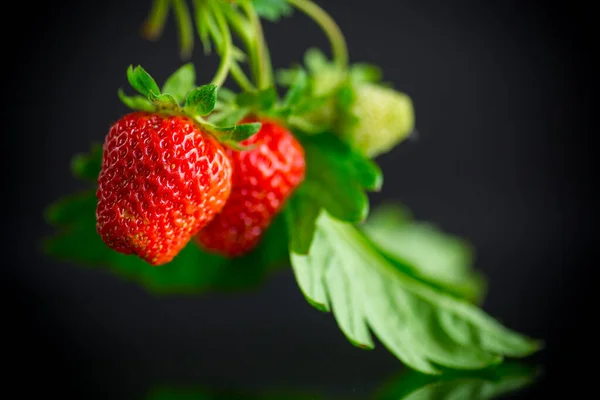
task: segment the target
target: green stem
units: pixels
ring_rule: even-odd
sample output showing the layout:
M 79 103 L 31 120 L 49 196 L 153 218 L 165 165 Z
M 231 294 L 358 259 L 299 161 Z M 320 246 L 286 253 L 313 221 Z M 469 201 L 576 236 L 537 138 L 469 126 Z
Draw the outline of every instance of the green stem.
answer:
M 143 26 L 142 30 L 142 34 L 146 39 L 151 40 L 156 40 L 162 33 L 166 20 L 168 14 L 169 4 L 168 0 L 154 0 L 153 4 L 147 19 Z
M 236 81 L 242 90 L 247 91 L 253 91 L 257 88 L 253 85 L 237 62 L 233 62 L 231 66 L 231 72 L 232 76 Z
M 171 0 L 174 8 L 175 14 L 178 20 L 181 51 L 181 57 L 186 60 L 190 58 L 192 53 L 194 41 L 193 24 L 192 18 L 188 7 L 185 0 Z
M 345 39 L 339 27 L 327 12 L 326 12 L 316 4 L 310 0 L 288 0 L 288 2 L 304 13 L 316 22 L 326 34 L 331 45 L 334 62 L 338 68 L 345 70 L 348 66 L 348 51 Z
M 211 83 L 220 86 L 224 83 L 230 71 L 232 64 L 232 53 L 233 45 L 230 31 L 220 8 L 214 1 L 210 1 L 210 6 L 213 10 L 214 15 L 219 29 L 222 35 L 222 42 L 219 50 L 222 52 L 220 65 Z
M 252 27 L 253 35 L 253 43 L 251 43 L 251 47 L 253 48 L 251 60 L 255 73 L 255 78 L 257 81 L 257 85 L 259 90 L 265 89 L 273 85 L 273 75 L 269 52 L 264 35 L 260 19 L 252 5 L 249 1 L 242 1 L 241 5 L 249 19 Z

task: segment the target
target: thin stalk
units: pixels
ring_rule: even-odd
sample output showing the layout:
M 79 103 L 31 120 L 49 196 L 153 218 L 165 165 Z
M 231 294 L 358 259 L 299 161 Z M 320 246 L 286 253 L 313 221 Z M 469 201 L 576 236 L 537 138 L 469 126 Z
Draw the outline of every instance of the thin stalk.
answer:
M 233 62 L 231 66 L 231 74 L 234 79 L 241 89 L 245 91 L 254 91 L 256 88 L 248 78 L 242 69 L 237 62 Z
M 348 66 L 348 52 L 345 40 L 340 28 L 330 15 L 316 4 L 310 0 L 288 0 L 288 2 L 314 20 L 321 28 L 327 36 L 331 46 L 334 62 L 338 68 L 345 70 Z
M 230 31 L 220 8 L 214 1 L 210 1 L 210 7 L 212 8 L 217 24 L 222 36 L 222 42 L 220 47 L 221 57 L 221 61 L 218 69 L 211 83 L 220 86 L 224 83 L 230 71 L 232 64 L 232 55 L 233 45 Z
M 265 89 L 273 85 L 273 75 L 269 52 L 264 35 L 260 19 L 253 7 L 249 1 L 244 1 L 240 3 L 250 22 L 254 36 L 251 48 L 255 49 L 251 52 L 255 55 L 251 59 L 255 73 L 255 78 L 257 81 L 257 85 L 259 90 Z
M 166 20 L 168 14 L 169 4 L 169 0 L 154 0 L 150 11 L 147 19 L 142 28 L 142 34 L 146 39 L 151 40 L 156 40 L 162 33 Z
M 190 12 L 185 0 L 171 0 L 174 8 L 175 14 L 178 20 L 179 35 L 181 48 L 180 51 L 181 57 L 186 60 L 190 58 L 192 53 L 194 43 L 193 22 Z

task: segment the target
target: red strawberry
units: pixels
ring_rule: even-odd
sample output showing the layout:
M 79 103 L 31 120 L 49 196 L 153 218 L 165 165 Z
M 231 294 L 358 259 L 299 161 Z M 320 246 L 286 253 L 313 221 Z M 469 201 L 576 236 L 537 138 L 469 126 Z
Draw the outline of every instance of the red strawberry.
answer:
M 264 231 L 281 209 L 285 201 L 304 178 L 305 172 L 304 150 L 300 144 L 288 130 L 271 121 L 263 121 L 260 131 L 245 141 L 241 145 L 256 145 L 253 149 L 244 152 L 225 149 L 232 162 L 233 169 L 231 194 L 224 208 L 194 239 L 206 250 L 230 257 L 245 255 L 258 244 Z
M 105 243 L 115 251 L 125 254 L 135 254 L 154 266 L 168 263 L 189 241 L 204 226 L 222 209 L 231 190 L 231 164 L 222 146 L 211 135 L 201 131 L 191 119 L 181 116 L 166 116 L 144 112 L 134 112 L 123 117 L 111 127 L 104 144 L 102 165 L 97 192 L 98 202 L 96 214 L 98 232 Z

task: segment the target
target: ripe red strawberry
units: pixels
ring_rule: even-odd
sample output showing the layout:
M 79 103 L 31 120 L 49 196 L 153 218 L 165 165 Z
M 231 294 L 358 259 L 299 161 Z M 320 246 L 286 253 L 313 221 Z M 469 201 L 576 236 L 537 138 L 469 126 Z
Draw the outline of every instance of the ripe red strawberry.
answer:
M 231 164 L 222 146 L 211 135 L 201 131 L 191 119 L 181 116 L 167 116 L 142 112 L 134 112 L 123 117 L 112 126 L 104 142 L 102 166 L 97 192 L 98 202 L 96 214 L 97 220 L 97 230 L 105 243 L 115 251 L 125 254 L 135 254 L 154 266 L 168 263 L 189 241 L 208 222 L 222 209 L 231 190 Z
M 257 245 L 266 229 L 281 209 L 287 199 L 304 178 L 305 172 L 304 150 L 300 144 L 288 130 L 271 121 L 262 121 L 262 126 L 259 132 L 241 144 L 246 145 L 256 145 L 252 150 L 243 151 L 226 150 L 232 162 L 233 169 L 231 194 L 223 210 L 203 229 L 196 235 L 195 240 L 203 249 L 229 257 L 241 256 L 247 253 Z

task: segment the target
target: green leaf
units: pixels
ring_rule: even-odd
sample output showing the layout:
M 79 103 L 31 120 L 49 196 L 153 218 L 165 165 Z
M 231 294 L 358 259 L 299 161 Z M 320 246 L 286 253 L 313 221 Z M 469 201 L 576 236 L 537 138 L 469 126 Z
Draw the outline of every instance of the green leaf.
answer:
M 369 210 L 369 202 L 365 190 L 378 191 L 382 184 L 382 174 L 380 168 L 372 161 L 360 155 L 354 151 L 333 134 L 326 133 L 319 135 L 306 135 L 296 132 L 296 136 L 301 140 L 304 148 L 307 168 L 305 180 L 302 185 L 303 193 L 311 193 L 312 197 L 319 200 L 319 206 L 327 210 L 338 219 L 351 222 L 361 222 L 367 217 Z
M 93 143 L 89 153 L 76 154 L 71 161 L 71 170 L 74 176 L 82 180 L 95 183 L 98 179 L 100 173 L 103 151 L 103 146 L 99 143 Z
M 485 281 L 482 275 L 472 270 L 473 258 L 473 247 L 464 240 L 445 233 L 428 223 L 414 221 L 409 211 L 398 204 L 385 204 L 372 211 L 366 223 L 361 228 L 367 236 L 392 263 L 417 277 L 424 279 L 429 283 L 452 294 L 473 302 L 480 302 L 483 298 L 486 288 Z
M 163 86 L 163 93 L 167 93 L 173 96 L 177 101 L 180 104 L 184 102 L 188 93 L 196 87 L 195 83 L 196 79 L 195 69 L 193 63 L 187 63 L 182 66 L 170 76 L 168 77 Z
M 315 228 L 315 222 L 321 210 L 319 199 L 317 194 L 306 190 L 306 186 L 300 186 L 292 197 L 288 200 L 288 204 L 286 208 L 286 215 L 288 227 L 295 230 L 294 234 L 290 234 L 290 248 L 297 254 L 304 255 L 308 254 L 309 249 L 313 239 Z
M 130 84 L 133 88 L 141 94 L 146 97 L 150 97 L 152 95 L 158 96 L 161 93 L 154 79 L 140 66 L 134 67 L 130 65 L 127 71 L 127 77 Z
M 210 122 L 216 125 L 224 127 L 233 127 L 248 114 L 250 110 L 246 108 L 229 108 L 224 111 L 217 113 L 211 114 Z
M 203 116 L 210 114 L 214 108 L 216 103 L 218 86 L 211 84 L 198 87 L 191 91 L 187 97 L 185 107 L 189 111 L 198 115 Z
M 272 22 L 277 22 L 282 18 L 291 16 L 293 13 L 293 8 L 288 4 L 287 0 L 252 0 L 252 2 L 254 9 L 259 16 L 268 20 Z
M 78 266 L 106 271 L 126 280 L 138 283 L 151 292 L 165 294 L 198 294 L 210 291 L 227 291 L 248 290 L 260 284 L 270 275 L 289 265 L 287 227 L 283 215 L 277 217 L 256 249 L 243 258 L 229 259 L 202 251 L 195 243 L 190 242 L 173 261 L 160 267 L 152 267 L 136 256 L 117 253 L 105 245 L 96 230 L 96 182 L 102 159 L 101 146 L 93 145 L 89 154 L 76 155 L 72 162 L 73 173 L 77 177 L 92 183 L 91 188 L 59 198 L 46 208 L 44 214 L 46 221 L 55 228 L 54 232 L 43 240 L 43 249 L 48 256 L 61 261 L 72 263 Z
M 311 304 L 317 304 L 319 309 L 331 309 L 341 330 L 352 343 L 365 348 L 373 348 L 368 327 L 392 353 L 410 367 L 427 374 L 440 374 L 439 366 L 457 369 L 481 369 L 501 362 L 504 356 L 523 357 L 533 353 L 541 348 L 541 344 L 506 328 L 474 305 L 438 290 L 398 270 L 383 256 L 355 226 L 335 219 L 329 213 L 322 211 L 316 222 L 316 228 L 311 246 L 307 255 L 298 254 L 291 248 L 290 259 L 300 288 Z M 293 242 L 296 229 L 288 227 L 291 236 L 290 247 Z
M 101 239 L 95 228 L 95 211 L 97 202 L 94 189 L 64 197 L 51 205 L 46 210 L 46 220 L 59 229 L 51 236 L 44 239 L 43 248 L 46 254 L 56 259 L 81 266 L 104 270 L 126 280 L 134 281 L 153 293 L 172 294 L 185 293 L 190 294 L 217 291 L 245 290 L 256 286 L 272 273 L 288 265 L 286 225 L 282 218 L 278 218 L 268 230 L 260 245 L 245 258 L 228 259 L 204 252 L 191 241 L 172 262 L 160 267 L 152 267 L 140 259 L 132 255 L 123 255 L 108 248 Z
M 155 110 L 155 106 L 149 101 L 147 97 L 137 96 L 127 96 L 122 89 L 118 89 L 118 95 L 121 101 L 128 107 L 134 110 L 146 111 L 151 112 Z

